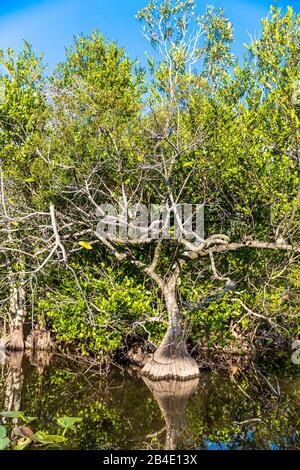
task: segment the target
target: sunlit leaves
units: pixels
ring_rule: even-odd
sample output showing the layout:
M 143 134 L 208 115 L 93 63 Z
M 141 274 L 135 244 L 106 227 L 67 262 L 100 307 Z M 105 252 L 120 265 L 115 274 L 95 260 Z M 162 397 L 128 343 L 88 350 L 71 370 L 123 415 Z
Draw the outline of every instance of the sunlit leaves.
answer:
M 75 431 L 76 429 L 75 424 L 81 422 L 82 420 L 81 418 L 75 417 L 61 417 L 57 419 L 57 421 L 58 425 L 65 429 L 66 431 L 67 429 Z
M 79 245 L 87 250 L 92 250 L 93 248 L 90 243 L 83 241 L 79 241 L 78 244 Z
M 6 418 L 13 419 L 20 418 L 23 422 L 27 424 L 37 419 L 36 417 L 30 417 L 25 415 L 24 412 L 20 411 L 2 411 L 0 414 L 1 416 Z
M 7 436 L 7 433 L 5 427 L 0 425 L 0 450 L 5 450 L 8 446 L 10 442 L 10 440 Z

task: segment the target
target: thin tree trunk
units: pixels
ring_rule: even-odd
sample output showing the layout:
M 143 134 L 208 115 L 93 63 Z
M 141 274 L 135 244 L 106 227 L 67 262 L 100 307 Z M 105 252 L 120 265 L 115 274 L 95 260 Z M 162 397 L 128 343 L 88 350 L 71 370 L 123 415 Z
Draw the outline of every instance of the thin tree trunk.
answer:
M 12 318 L 15 318 L 18 308 L 18 290 L 14 283 L 12 278 L 10 278 L 10 304 L 9 302 L 10 308 L 10 314 Z
M 11 339 L 9 344 L 8 349 L 14 351 L 20 351 L 24 350 L 24 323 L 26 315 L 26 298 L 25 283 L 23 277 L 20 280 L 20 285 L 18 289 L 18 300 L 17 311 L 14 319 L 13 330 L 11 334 Z
M 9 336 L 0 339 L 0 349 L 5 349 L 13 351 L 20 351 L 24 350 L 24 338 L 23 325 L 26 314 L 26 302 L 25 281 L 23 277 L 19 278 L 20 283 L 19 287 L 15 276 L 12 261 L 7 253 L 6 255 L 7 265 L 9 268 L 8 277 L 10 297 L 9 305 L 10 311 L 9 313 L 12 320 L 10 327 L 11 330 Z M 8 232 L 8 239 L 11 244 L 13 244 L 13 239 L 11 223 L 11 218 L 9 215 L 6 200 L 2 167 L 0 164 L 0 202 L 4 215 L 7 220 Z M 22 254 L 17 262 L 22 271 L 25 271 L 25 260 Z
M 20 286 L 18 290 L 18 309 L 15 318 L 14 327 L 14 331 L 16 338 L 16 342 L 15 347 L 11 348 L 15 350 L 20 349 L 20 350 L 24 349 L 24 323 L 26 316 L 26 298 L 25 281 L 23 277 L 21 277 L 20 282 Z M 23 259 L 20 264 L 22 270 L 24 268 L 24 264 Z
M 12 271 L 9 276 L 10 301 L 9 305 L 10 309 L 10 318 L 12 319 L 12 323 L 10 326 L 10 332 L 8 336 L 0 340 L 0 349 L 5 349 L 9 351 L 24 351 L 24 323 L 26 315 L 26 297 L 25 282 L 22 276 L 20 279 L 20 284 L 18 287 Z M 25 268 L 24 267 L 24 260 L 20 260 L 21 269 Z
M 149 361 L 145 365 L 142 370 L 143 375 L 154 380 L 175 379 L 184 380 L 188 380 L 199 376 L 199 369 L 195 360 L 191 357 L 187 351 L 185 341 L 183 337 L 182 320 L 182 315 L 176 299 L 176 286 L 177 278 L 172 278 L 163 288 L 163 294 L 168 314 L 168 328 L 160 346 Z

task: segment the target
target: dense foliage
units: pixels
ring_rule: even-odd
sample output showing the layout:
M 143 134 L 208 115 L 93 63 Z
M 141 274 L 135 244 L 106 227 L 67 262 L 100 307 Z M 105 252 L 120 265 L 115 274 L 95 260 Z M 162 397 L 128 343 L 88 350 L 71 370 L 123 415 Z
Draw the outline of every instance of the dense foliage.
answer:
M 289 8 L 284 12 L 272 7 L 268 18 L 263 19 L 261 35 L 249 44 L 243 60 L 237 60 L 232 54 L 233 28 L 223 11 L 209 7 L 198 19 L 193 0 L 179 1 L 152 1 L 138 14 L 145 36 L 156 51 L 154 58 L 148 56 L 148 72 L 130 59 L 116 43 L 107 43 L 99 32 L 76 38 L 65 59 L 49 77 L 45 72 L 42 61 L 26 42 L 19 54 L 10 49 L 0 53 L 0 84 L 5 90 L 5 98 L 0 104 L 0 179 L 1 189 L 0 216 L 1 314 L 4 324 L 13 322 L 19 311 L 39 325 L 49 328 L 59 344 L 82 353 L 110 357 L 138 341 L 157 346 L 166 329 L 167 315 L 163 302 L 160 279 L 168 279 L 175 261 L 180 267 L 176 273 L 177 296 L 184 318 L 184 332 L 193 350 L 218 347 L 242 353 L 255 347 L 286 346 L 299 334 L 300 172 L 300 97 L 300 17 Z M 117 204 L 121 201 L 141 202 L 147 206 L 167 200 L 193 204 L 205 204 L 205 243 L 200 251 L 187 250 L 185 241 L 163 240 L 140 244 L 104 243 L 95 234 L 98 219 L 95 209 L 102 203 Z

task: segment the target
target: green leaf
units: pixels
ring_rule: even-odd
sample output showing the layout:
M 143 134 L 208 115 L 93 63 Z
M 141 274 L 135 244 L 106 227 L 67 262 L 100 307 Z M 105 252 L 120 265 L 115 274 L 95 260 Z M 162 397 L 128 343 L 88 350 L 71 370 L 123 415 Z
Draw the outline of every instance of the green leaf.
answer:
M 29 438 L 21 438 L 23 439 L 19 439 L 15 445 L 13 446 L 13 450 L 19 450 L 19 451 L 23 450 L 27 447 L 32 443 L 32 440 Z
M 19 418 L 23 420 L 25 423 L 29 423 L 37 419 L 36 417 L 31 417 L 25 416 L 23 412 L 21 411 L 2 411 L 4 412 L 0 412 L 0 415 L 6 418 L 11 419 Z
M 25 415 L 22 414 L 24 413 L 20 411 L 2 411 L 4 412 L 0 412 L 0 415 L 6 418 L 10 418 L 12 419 L 17 418 L 21 418 Z
M 2 439 L 6 437 L 6 430 L 4 426 L 0 426 L 0 439 Z
M 5 437 L 1 439 L 0 440 L 0 450 L 5 450 L 8 446 L 10 442 L 9 438 Z
M 62 418 L 58 418 L 57 421 L 58 425 L 66 429 L 76 430 L 74 424 L 82 421 L 82 419 L 81 418 L 67 417 L 60 417 Z
M 58 435 L 51 435 L 46 432 L 41 431 L 37 431 L 39 432 L 35 433 L 35 437 L 38 441 L 39 442 L 43 444 L 50 444 L 61 443 L 66 441 L 66 439 L 64 436 Z
M 184 163 L 183 164 L 183 168 L 190 167 L 192 167 L 194 165 L 194 161 L 189 161 Z

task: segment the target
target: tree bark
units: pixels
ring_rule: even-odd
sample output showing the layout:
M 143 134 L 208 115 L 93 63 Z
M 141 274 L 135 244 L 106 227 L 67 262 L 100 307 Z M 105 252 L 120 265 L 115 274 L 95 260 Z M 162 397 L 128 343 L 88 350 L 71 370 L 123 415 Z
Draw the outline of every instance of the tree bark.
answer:
M 183 335 L 182 322 L 182 315 L 176 299 L 176 286 L 177 278 L 172 278 L 163 288 L 163 294 L 168 314 L 168 329 L 160 345 L 150 360 L 146 363 L 141 372 L 144 376 L 154 380 L 164 380 L 169 379 L 188 380 L 199 376 L 199 369 L 197 363 L 188 353 Z
M 0 339 L 0 349 L 4 349 L 10 351 L 24 351 L 24 323 L 26 315 L 26 299 L 25 282 L 22 276 L 20 279 L 20 285 L 18 288 L 12 274 L 9 280 L 10 284 L 10 313 L 12 320 L 13 318 L 10 332 L 8 336 Z

